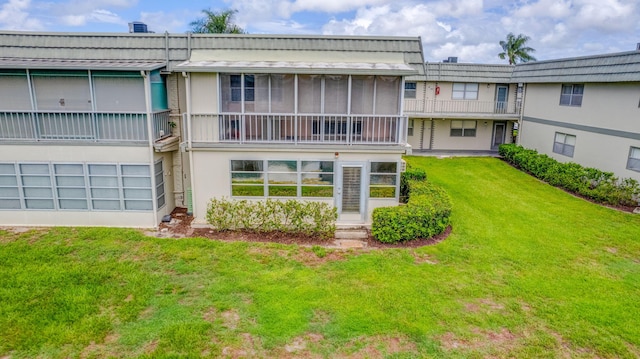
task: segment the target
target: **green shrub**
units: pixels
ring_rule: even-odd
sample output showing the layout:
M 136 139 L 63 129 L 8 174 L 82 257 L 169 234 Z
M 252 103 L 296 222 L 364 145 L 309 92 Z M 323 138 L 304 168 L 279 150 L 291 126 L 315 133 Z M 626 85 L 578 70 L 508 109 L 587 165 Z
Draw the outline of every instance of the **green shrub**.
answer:
M 409 167 L 406 171 L 401 173 L 400 194 L 400 203 L 407 203 L 410 196 L 410 188 L 409 181 L 426 181 L 427 177 L 426 172 L 421 168 L 413 168 Z
M 248 230 L 260 232 L 280 231 L 285 232 L 319 236 L 325 238 L 333 237 L 335 230 L 335 222 L 337 218 L 337 212 L 335 208 L 326 203 L 311 201 L 300 201 L 291 199 L 285 201 L 269 199 L 264 201 L 232 200 L 224 198 L 220 199 L 215 198 L 210 201 L 207 211 L 207 222 L 220 231 L 229 230 Z
M 619 179 L 612 173 L 593 168 L 587 168 L 573 162 L 562 163 L 546 155 L 539 154 L 534 150 L 526 149 L 516 144 L 504 144 L 499 146 L 499 154 L 507 161 L 517 167 L 552 185 L 589 198 L 599 203 L 630 206 L 637 205 L 640 194 L 640 187 L 637 181 L 631 178 Z
M 386 243 L 396 243 L 421 238 L 429 238 L 444 232 L 450 223 L 451 203 L 448 195 L 443 189 L 423 180 L 407 180 L 407 186 L 409 190 L 410 196 L 407 204 L 394 207 L 383 207 L 374 209 L 372 216 L 372 234 L 376 240 Z

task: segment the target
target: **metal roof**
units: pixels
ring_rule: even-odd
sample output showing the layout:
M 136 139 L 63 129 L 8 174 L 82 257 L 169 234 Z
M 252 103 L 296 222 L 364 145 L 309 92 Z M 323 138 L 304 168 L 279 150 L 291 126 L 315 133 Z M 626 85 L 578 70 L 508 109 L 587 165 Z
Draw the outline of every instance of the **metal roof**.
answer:
M 161 68 L 165 66 L 165 62 L 139 61 L 109 60 L 87 60 L 53 59 L 27 59 L 5 58 L 0 58 L 0 68 L 9 69 L 40 69 L 71 70 L 79 70 L 77 69 L 87 70 L 153 70 Z
M 403 54 L 394 52 L 377 52 L 344 50 L 340 51 L 280 50 L 247 49 L 239 50 L 226 50 L 194 50 L 189 61 L 185 61 L 174 68 L 179 71 L 214 72 L 222 72 L 285 73 L 320 73 L 343 74 L 374 74 L 383 75 L 418 74 L 417 70 L 405 63 Z
M 457 63 L 426 63 L 426 81 L 457 82 L 495 83 L 510 83 L 511 77 L 514 67 L 513 65 L 485 64 Z
M 136 61 L 144 63 L 155 63 L 164 62 L 170 71 L 177 65 L 189 60 L 192 51 L 217 49 L 218 50 L 317 51 L 317 62 L 323 61 L 321 57 L 331 52 L 335 55 L 344 52 L 353 54 L 365 52 L 379 54 L 390 53 L 401 54 L 404 64 L 411 67 L 416 75 L 424 75 L 423 56 L 420 37 L 330 36 L 292 35 L 255 35 L 199 34 L 109 33 L 64 33 L 0 31 L 0 52 L 4 58 L 11 58 L 19 60 L 95 60 L 107 62 L 112 61 Z
M 557 83 L 578 82 L 582 83 L 595 82 L 635 82 L 640 81 L 640 51 L 628 52 L 591 56 L 542 61 L 530 62 L 516 65 L 511 81 L 515 83 Z

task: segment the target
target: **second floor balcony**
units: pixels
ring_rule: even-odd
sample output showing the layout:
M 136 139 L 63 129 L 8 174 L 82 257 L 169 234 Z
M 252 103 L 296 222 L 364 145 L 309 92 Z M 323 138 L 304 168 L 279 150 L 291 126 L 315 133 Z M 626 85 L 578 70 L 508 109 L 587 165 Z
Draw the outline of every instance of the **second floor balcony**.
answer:
M 49 141 L 58 142 L 112 143 L 121 144 L 147 144 L 150 137 L 155 141 L 170 136 L 173 127 L 169 116 L 170 111 L 155 111 L 151 115 L 152 127 L 150 136 L 147 124 L 147 113 L 93 112 L 58 112 L 48 111 L 0 112 L 0 142 L 45 142 Z
M 273 144 L 283 143 L 294 144 L 367 145 L 404 145 L 406 141 L 406 117 L 389 115 L 362 115 L 292 114 L 229 113 L 225 114 L 192 114 L 190 120 L 186 114 L 183 122 L 187 126 L 191 125 L 191 131 L 184 131 L 190 134 L 192 142 L 199 143 Z
M 428 114 L 432 116 L 449 115 L 464 116 L 489 116 L 512 117 L 519 115 L 520 111 L 520 106 L 514 101 L 508 101 L 504 102 L 498 101 L 457 100 L 422 99 L 404 99 L 404 112 L 408 114 Z

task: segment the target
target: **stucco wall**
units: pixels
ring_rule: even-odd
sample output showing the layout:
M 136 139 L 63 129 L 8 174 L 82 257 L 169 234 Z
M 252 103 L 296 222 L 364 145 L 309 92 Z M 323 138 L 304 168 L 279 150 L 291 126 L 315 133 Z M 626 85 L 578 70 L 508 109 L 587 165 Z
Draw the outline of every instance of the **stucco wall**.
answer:
M 194 217 L 194 224 L 206 224 L 206 209 L 211 198 L 231 197 L 230 160 L 311 160 L 334 161 L 334 179 L 340 163 L 344 162 L 353 163 L 363 163 L 365 170 L 367 161 L 384 161 L 395 162 L 401 160 L 401 154 L 385 153 L 371 153 L 339 152 L 337 159 L 334 150 L 317 151 L 273 150 L 265 149 L 261 151 L 248 149 L 247 150 L 221 151 L 210 151 L 198 150 L 193 152 L 193 164 L 196 169 L 193 179 L 194 187 L 193 195 Z M 366 201 L 365 209 L 367 213 L 366 222 L 370 222 L 370 214 L 374 207 L 396 205 L 398 201 L 394 199 L 378 199 Z M 333 197 L 325 199 L 312 199 L 335 205 Z M 368 169 L 362 174 L 367 175 Z M 368 189 L 364 193 L 368 196 Z

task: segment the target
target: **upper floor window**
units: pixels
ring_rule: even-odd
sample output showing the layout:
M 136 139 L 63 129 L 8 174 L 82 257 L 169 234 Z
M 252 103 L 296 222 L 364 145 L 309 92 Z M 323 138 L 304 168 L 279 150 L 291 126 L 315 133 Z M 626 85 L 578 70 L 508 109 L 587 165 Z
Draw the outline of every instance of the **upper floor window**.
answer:
M 636 147 L 632 147 L 630 148 L 629 157 L 627 163 L 627 169 L 635 171 L 640 172 L 640 148 Z
M 230 84 L 229 86 L 230 90 L 231 97 L 231 101 L 238 102 L 242 100 L 242 75 L 228 75 Z M 254 75 L 244 75 L 244 81 L 245 101 L 253 101 L 255 92 L 255 80 Z
M 476 131 L 477 121 L 473 120 L 452 120 L 451 125 L 450 136 L 472 137 L 476 137 Z
M 576 140 L 576 136 L 562 133 L 556 132 L 554 141 L 553 152 L 564 155 L 569 157 L 573 157 Z
M 406 99 L 414 99 L 416 98 L 417 86 L 416 82 L 405 82 L 404 97 Z
M 561 95 L 560 100 L 560 105 L 569 106 L 581 106 L 584 90 L 584 85 L 578 84 L 573 84 L 569 85 L 562 85 Z
M 478 100 L 478 83 L 471 84 L 473 83 L 453 83 L 453 91 L 450 97 L 455 100 Z

